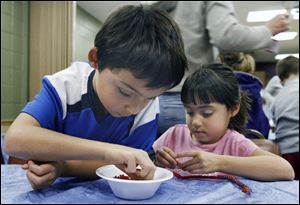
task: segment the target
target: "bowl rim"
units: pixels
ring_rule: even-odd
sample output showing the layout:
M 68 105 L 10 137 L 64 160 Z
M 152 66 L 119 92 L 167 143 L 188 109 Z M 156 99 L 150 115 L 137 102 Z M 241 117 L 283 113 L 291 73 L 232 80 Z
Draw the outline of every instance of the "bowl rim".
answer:
M 96 169 L 96 174 L 100 177 L 109 181 L 113 181 L 117 182 L 128 183 L 133 184 L 131 183 L 141 184 L 154 183 L 166 181 L 172 178 L 173 177 L 173 173 L 169 170 L 164 168 L 158 167 L 155 168 L 158 169 L 166 173 L 167 175 L 166 177 L 161 179 L 145 180 L 133 180 L 121 179 L 108 177 L 102 174 L 101 171 L 103 169 L 108 169 L 112 167 L 116 169 L 119 169 L 123 174 L 127 176 L 127 174 L 122 171 L 114 165 L 104 165 L 106 166 L 102 166 Z

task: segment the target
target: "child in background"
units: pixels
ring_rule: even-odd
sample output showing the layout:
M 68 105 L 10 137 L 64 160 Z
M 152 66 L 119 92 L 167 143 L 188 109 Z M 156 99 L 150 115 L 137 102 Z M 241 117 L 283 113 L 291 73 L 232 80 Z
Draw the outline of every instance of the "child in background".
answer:
M 221 53 L 220 56 L 221 62 L 231 67 L 234 71 L 234 73 L 238 80 L 241 90 L 246 91 L 248 96 L 251 100 L 251 106 L 249 112 L 250 117 L 247 124 L 246 123 L 246 128 L 256 130 L 263 134 L 265 138 L 269 138 L 268 137 L 270 129 L 269 120 L 265 114 L 263 108 L 263 99 L 261 93 L 263 86 L 263 84 L 259 78 L 253 75 L 255 71 L 255 60 L 250 54 L 246 54 L 242 52 L 235 53 Z M 249 138 L 257 138 L 249 133 L 246 137 Z
M 232 70 L 227 66 L 220 64 L 213 64 L 206 67 L 202 67 L 185 80 L 181 94 L 181 98 L 186 110 L 187 125 L 177 125 L 168 129 L 161 137 L 157 139 L 153 145 L 156 155 L 156 165 L 174 169 L 176 167 L 194 174 L 203 174 L 219 172 L 246 177 L 258 180 L 270 181 L 279 180 L 292 180 L 294 177 L 294 172 L 291 166 L 285 159 L 261 149 L 249 139 L 245 138 L 243 134 L 245 130 L 244 126 L 247 120 L 247 110 L 249 106 L 247 100 L 247 96 L 240 91 L 238 82 Z
M 271 108 L 271 111 L 275 125 L 276 130 L 275 133 L 275 141 L 279 144 L 282 155 L 282 157 L 289 161 L 293 167 L 296 175 L 295 179 L 299 180 L 299 59 L 293 56 L 289 56 L 279 61 L 276 65 L 276 72 L 282 83 L 283 87 L 275 98 Z
M 164 12 L 158 9 L 140 6 L 125 6 L 116 11 L 108 17 L 95 39 L 95 47 L 90 50 L 88 56 L 90 64 L 81 62 L 76 62 L 66 69 L 43 79 L 43 87 L 33 101 L 27 104 L 8 130 L 5 141 L 4 148 L 9 155 L 30 160 L 24 167 L 27 171 L 27 176 L 34 189 L 49 186 L 58 176 L 71 176 L 89 178 L 98 178 L 95 172 L 97 168 L 106 164 L 115 164 L 128 174 L 135 174 L 140 179 L 152 179 L 155 171 L 155 166 L 147 154 L 152 149 L 152 145 L 156 137 L 159 108 L 157 96 L 180 83 L 186 68 L 186 59 L 181 34 L 175 22 Z M 32 160 L 42 161 L 41 165 Z M 139 164 L 142 170 L 135 169 Z
M 270 126 L 274 125 L 273 119 L 272 118 L 271 111 L 270 111 L 272 103 L 273 103 L 275 98 L 283 87 L 278 76 L 279 75 L 274 75 L 268 82 L 266 86 L 263 90 L 263 98 L 265 102 L 265 106 L 264 107 L 265 113 L 269 120 L 270 124 Z

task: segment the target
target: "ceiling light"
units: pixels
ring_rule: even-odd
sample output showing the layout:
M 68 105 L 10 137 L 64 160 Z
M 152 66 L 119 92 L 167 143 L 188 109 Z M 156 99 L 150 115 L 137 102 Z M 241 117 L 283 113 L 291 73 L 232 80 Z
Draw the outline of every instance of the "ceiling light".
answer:
M 293 18 L 299 20 L 299 8 L 293 8 L 295 9 L 291 9 L 290 13 L 291 13 L 292 16 L 293 14 Z
M 280 60 L 285 58 L 289 56 L 293 56 L 297 58 L 299 58 L 299 53 L 294 53 L 296 54 L 279 54 L 275 56 L 275 57 L 276 60 Z
M 273 10 L 255 11 L 251 11 L 248 13 L 247 22 L 265 22 L 270 20 L 277 15 L 282 14 L 288 13 L 286 9 L 282 9 L 280 10 Z M 299 18 L 299 8 L 294 8 L 290 10 L 290 13 L 293 17 L 293 19 L 298 20 Z
M 150 5 L 155 3 L 159 1 L 141 1 L 140 0 L 141 4 L 146 5 Z
M 291 40 L 295 38 L 297 36 L 297 32 L 283 32 L 281 33 L 280 33 L 272 37 L 272 39 L 279 41 Z
M 281 10 L 273 10 L 257 11 L 251 11 L 248 13 L 247 22 L 261 22 L 268 21 L 274 17 L 279 14 L 283 14 L 287 13 L 287 10 L 283 9 Z

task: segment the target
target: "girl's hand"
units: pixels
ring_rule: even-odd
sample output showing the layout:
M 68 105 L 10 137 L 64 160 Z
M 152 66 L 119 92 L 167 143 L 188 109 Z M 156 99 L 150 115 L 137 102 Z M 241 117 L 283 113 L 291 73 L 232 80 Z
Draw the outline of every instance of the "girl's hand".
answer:
M 189 151 L 191 152 L 187 152 L 177 153 L 176 158 L 187 157 L 192 157 L 192 159 L 178 165 L 178 169 L 179 168 L 185 171 L 189 171 L 190 173 L 197 174 L 203 174 L 220 171 L 219 168 L 219 162 L 218 164 L 219 155 L 213 153 L 202 151 Z
M 30 159 L 27 163 L 22 166 L 23 169 L 27 170 L 27 177 L 33 189 L 41 189 L 47 187 L 53 183 L 59 176 L 61 176 L 63 168 L 63 162 L 46 162 L 43 164 L 37 163 L 31 160 Z
M 172 150 L 167 147 L 162 147 L 156 151 L 156 158 L 155 162 L 157 165 L 158 166 L 166 167 L 172 169 L 177 168 L 175 167 L 179 164 L 178 163 L 176 159 L 176 155 Z

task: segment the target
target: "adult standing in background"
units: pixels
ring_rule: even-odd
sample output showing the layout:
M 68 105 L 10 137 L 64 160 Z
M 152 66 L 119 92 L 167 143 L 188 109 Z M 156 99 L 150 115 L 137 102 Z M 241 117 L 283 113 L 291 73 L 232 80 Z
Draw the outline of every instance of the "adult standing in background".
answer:
M 158 132 L 158 136 L 162 134 L 166 129 L 176 124 L 184 123 L 184 108 L 180 99 L 180 92 L 184 79 L 191 73 L 198 69 L 201 65 L 215 62 L 214 47 L 222 51 L 251 51 L 259 49 L 271 49 L 275 42 L 271 37 L 281 32 L 287 31 L 289 26 L 288 15 L 282 14 L 274 17 L 264 25 L 258 26 L 248 26 L 240 24 L 236 17 L 232 1 L 179 1 L 174 12 L 174 18 L 181 30 L 185 48 L 185 52 L 187 57 L 189 69 L 184 78 L 178 86 L 160 96 L 160 115 Z

